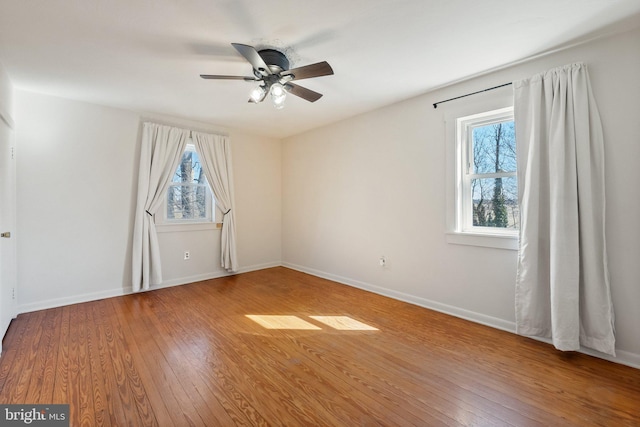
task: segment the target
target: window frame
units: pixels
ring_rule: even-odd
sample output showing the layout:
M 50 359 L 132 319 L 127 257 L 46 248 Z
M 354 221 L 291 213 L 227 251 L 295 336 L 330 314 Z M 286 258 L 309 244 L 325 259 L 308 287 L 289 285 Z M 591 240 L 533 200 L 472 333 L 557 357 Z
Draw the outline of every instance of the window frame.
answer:
M 458 226 L 459 215 L 457 202 L 462 182 L 458 179 L 459 169 L 459 152 L 461 148 L 458 142 L 457 119 L 474 115 L 507 108 L 513 108 L 513 93 L 511 87 L 505 87 L 468 97 L 462 102 L 453 102 L 439 106 L 437 110 L 442 112 L 442 119 L 444 123 L 444 136 L 443 140 L 445 156 L 445 197 L 446 201 L 445 208 L 445 226 L 444 233 L 445 241 L 449 244 L 514 251 L 518 251 L 518 235 L 493 234 L 470 232 L 462 232 Z
M 456 161 L 457 179 L 458 185 L 456 195 L 456 222 L 455 231 L 461 233 L 513 237 L 518 237 L 519 229 L 514 229 L 473 225 L 473 207 L 472 188 L 471 184 L 474 179 L 486 179 L 510 177 L 516 177 L 518 172 L 498 172 L 478 173 L 472 171 L 474 162 L 473 137 L 474 128 L 505 122 L 514 121 L 514 113 L 513 106 L 474 114 L 462 117 L 456 118 L 456 142 L 458 155 Z

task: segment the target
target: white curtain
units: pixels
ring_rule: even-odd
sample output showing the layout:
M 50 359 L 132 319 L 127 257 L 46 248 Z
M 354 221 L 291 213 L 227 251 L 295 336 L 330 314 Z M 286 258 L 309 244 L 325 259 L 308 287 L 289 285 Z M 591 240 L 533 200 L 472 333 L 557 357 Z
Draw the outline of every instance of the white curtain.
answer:
M 189 131 L 182 129 L 151 123 L 144 123 L 142 135 L 137 203 L 134 228 L 132 255 L 132 283 L 134 291 L 146 290 L 151 285 L 162 283 L 161 263 L 156 230 L 153 216 L 163 204 L 166 192 L 186 147 Z
M 234 203 L 231 154 L 229 138 L 225 136 L 202 133 L 192 132 L 192 137 L 196 150 L 200 156 L 201 164 L 215 197 L 216 205 L 224 214 L 221 233 L 221 266 L 229 272 L 236 272 L 238 265 L 236 247 L 235 212 Z
M 516 325 L 518 334 L 551 338 L 556 348 L 565 351 L 578 350 L 581 345 L 615 356 L 614 322 L 607 261 L 605 234 L 605 198 L 603 133 L 598 111 L 592 93 L 586 65 L 577 63 L 554 69 L 521 81 L 514 82 L 514 103 L 516 126 L 519 196 L 521 211 L 521 223 L 516 291 Z

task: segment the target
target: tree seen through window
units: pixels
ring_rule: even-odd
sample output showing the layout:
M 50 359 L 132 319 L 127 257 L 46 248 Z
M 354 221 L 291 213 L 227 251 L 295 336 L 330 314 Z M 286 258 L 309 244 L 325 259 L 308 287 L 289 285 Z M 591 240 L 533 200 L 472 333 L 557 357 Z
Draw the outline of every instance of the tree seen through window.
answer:
M 212 221 L 212 196 L 198 155 L 193 146 L 189 144 L 186 149 L 176 170 L 167 193 L 167 220 L 172 221 Z
M 471 182 L 471 194 L 473 205 L 473 226 L 518 229 L 519 225 L 519 213 L 517 195 L 515 126 L 512 120 L 480 126 L 472 128 L 472 162 L 469 166 L 472 177 Z

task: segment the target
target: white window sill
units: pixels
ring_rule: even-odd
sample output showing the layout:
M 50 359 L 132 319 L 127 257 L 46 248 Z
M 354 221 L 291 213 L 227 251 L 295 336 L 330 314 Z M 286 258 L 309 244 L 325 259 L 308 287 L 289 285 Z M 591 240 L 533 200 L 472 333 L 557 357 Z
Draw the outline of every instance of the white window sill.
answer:
M 156 230 L 158 233 L 177 232 L 190 232 L 201 231 L 218 230 L 222 228 L 222 223 L 185 223 L 175 224 L 166 223 L 162 224 L 156 224 Z
M 518 250 L 518 236 L 512 235 L 505 235 L 487 234 L 463 232 L 448 232 L 446 236 L 447 243 L 452 244 L 466 245 L 511 250 Z

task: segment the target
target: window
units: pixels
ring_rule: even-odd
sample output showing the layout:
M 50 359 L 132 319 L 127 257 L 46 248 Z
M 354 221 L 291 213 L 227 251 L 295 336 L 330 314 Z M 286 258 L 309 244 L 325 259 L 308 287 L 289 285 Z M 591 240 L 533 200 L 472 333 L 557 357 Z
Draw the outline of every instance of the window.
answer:
M 169 224 L 202 223 L 210 223 L 214 221 L 214 199 L 201 166 L 199 157 L 193 144 L 188 144 L 167 191 L 166 198 L 166 206 L 164 218 L 164 222 Z
M 488 112 L 460 118 L 456 122 L 457 152 L 458 161 L 457 165 L 456 224 L 456 232 L 515 236 L 519 227 L 518 193 L 516 171 L 516 147 L 513 108 L 505 108 Z

